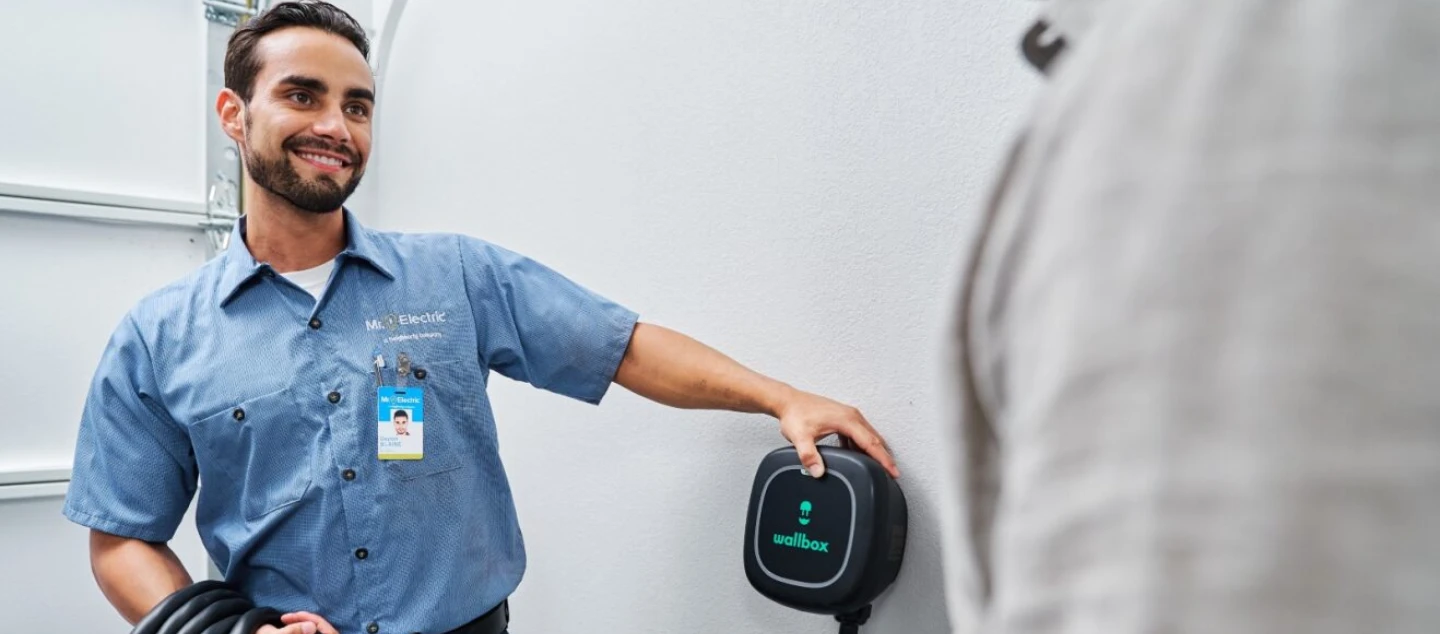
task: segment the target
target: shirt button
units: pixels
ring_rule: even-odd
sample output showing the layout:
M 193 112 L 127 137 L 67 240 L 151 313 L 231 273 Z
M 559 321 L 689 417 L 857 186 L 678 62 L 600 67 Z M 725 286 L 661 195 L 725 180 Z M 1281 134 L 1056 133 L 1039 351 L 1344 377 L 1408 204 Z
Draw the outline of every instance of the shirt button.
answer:
M 370 634 L 377 634 L 380 629 L 378 623 L 372 622 L 366 626 L 366 631 Z
M 334 403 L 338 403 L 341 399 L 341 394 L 337 391 L 331 391 L 327 396 L 328 401 L 333 404 Z
M 318 318 L 312 318 L 308 324 L 311 329 L 320 329 L 322 325 L 322 321 Z
M 416 379 L 423 380 L 429 375 L 426 370 L 422 368 L 418 368 L 414 370 L 414 375 Z
M 243 408 L 236 408 L 232 413 L 232 417 L 237 421 L 243 421 L 246 415 Z
M 360 548 L 355 551 L 355 555 L 357 559 L 364 560 L 368 558 L 368 550 L 364 548 Z
M 347 481 L 353 481 L 356 477 L 356 472 L 352 469 L 345 469 L 342 473 L 343 479 Z

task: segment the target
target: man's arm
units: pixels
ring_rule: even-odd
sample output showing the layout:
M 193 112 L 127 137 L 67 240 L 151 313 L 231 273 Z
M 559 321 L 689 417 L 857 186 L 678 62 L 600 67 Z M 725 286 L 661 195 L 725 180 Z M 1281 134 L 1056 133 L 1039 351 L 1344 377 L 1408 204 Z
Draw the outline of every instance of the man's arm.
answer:
M 193 583 L 190 576 L 168 545 L 113 535 L 92 529 L 90 533 L 90 555 L 92 571 L 103 594 L 128 623 L 135 624 L 163 599 L 176 591 Z
M 740 412 L 768 414 L 780 420 L 781 432 L 797 449 L 801 462 L 814 477 L 822 476 L 824 467 L 815 444 L 817 440 L 838 433 L 850 439 L 860 449 L 882 464 L 893 477 L 899 477 L 899 471 L 883 440 L 857 409 L 820 396 L 802 391 L 753 371 L 715 350 L 683 334 L 651 324 L 638 323 L 615 377 L 615 382 L 644 397 L 669 406 L 691 409 L 722 409 Z
M 90 551 L 92 571 L 104 595 L 128 623 L 134 625 L 162 600 L 175 592 L 192 584 L 193 580 L 169 545 L 118 536 L 92 529 L 90 533 Z M 284 615 L 287 626 L 280 630 L 268 625 L 256 630 L 258 634 L 336 634 L 336 630 L 322 618 L 307 612 Z

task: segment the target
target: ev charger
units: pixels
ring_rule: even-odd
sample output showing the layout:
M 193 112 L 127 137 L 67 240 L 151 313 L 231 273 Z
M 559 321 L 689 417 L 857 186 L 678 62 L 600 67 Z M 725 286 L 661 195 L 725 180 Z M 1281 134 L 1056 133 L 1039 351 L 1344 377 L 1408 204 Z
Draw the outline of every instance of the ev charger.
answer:
M 772 451 L 762 461 L 756 473 L 746 523 L 744 554 L 747 579 L 758 592 L 785 606 L 804 611 L 835 616 L 842 624 L 841 634 L 854 634 L 869 617 L 871 603 L 896 579 L 903 559 L 907 527 L 907 504 L 898 485 L 877 461 L 856 450 L 824 446 L 818 448 L 826 468 L 822 478 L 812 478 L 801 464 L 793 446 Z

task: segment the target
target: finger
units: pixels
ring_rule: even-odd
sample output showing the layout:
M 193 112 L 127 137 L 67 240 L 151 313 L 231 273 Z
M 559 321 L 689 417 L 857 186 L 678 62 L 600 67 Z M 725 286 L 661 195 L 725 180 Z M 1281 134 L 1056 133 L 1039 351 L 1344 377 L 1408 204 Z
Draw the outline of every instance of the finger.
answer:
M 320 621 L 324 621 L 323 617 L 311 612 L 303 611 L 288 613 L 281 616 L 282 621 L 288 624 L 295 623 L 302 621 L 309 621 L 313 622 Z
M 821 478 L 824 474 L 825 468 L 821 457 L 812 438 L 800 437 L 793 442 L 800 461 L 810 476 L 814 478 Z
M 291 624 L 276 631 L 276 634 L 316 634 L 317 628 L 315 623 L 308 621 Z
M 867 454 L 880 463 L 886 470 L 892 478 L 900 479 L 900 471 L 894 458 L 879 435 L 872 432 L 869 437 L 869 440 L 863 443 L 862 446 Z
M 859 420 L 856 427 L 846 432 L 859 448 L 882 465 L 892 477 L 898 479 L 900 475 L 899 469 L 884 440 L 862 415 L 858 414 Z
M 318 634 L 339 634 L 337 629 L 321 616 L 310 612 L 301 611 L 282 615 L 281 620 L 287 624 L 293 624 L 303 622 L 310 622 L 316 624 Z

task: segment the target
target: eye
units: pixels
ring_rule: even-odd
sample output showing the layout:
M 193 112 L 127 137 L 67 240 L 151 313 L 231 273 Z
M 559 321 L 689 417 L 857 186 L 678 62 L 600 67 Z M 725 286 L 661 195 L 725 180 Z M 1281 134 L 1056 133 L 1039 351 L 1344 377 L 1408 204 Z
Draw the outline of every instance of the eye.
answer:
M 359 103 L 355 103 L 347 106 L 346 109 L 346 113 L 356 116 L 363 117 L 369 116 L 369 109 L 366 105 Z
M 303 92 L 294 92 L 289 95 L 289 98 L 294 101 L 303 105 L 310 105 L 313 101 L 312 97 L 307 93 Z

